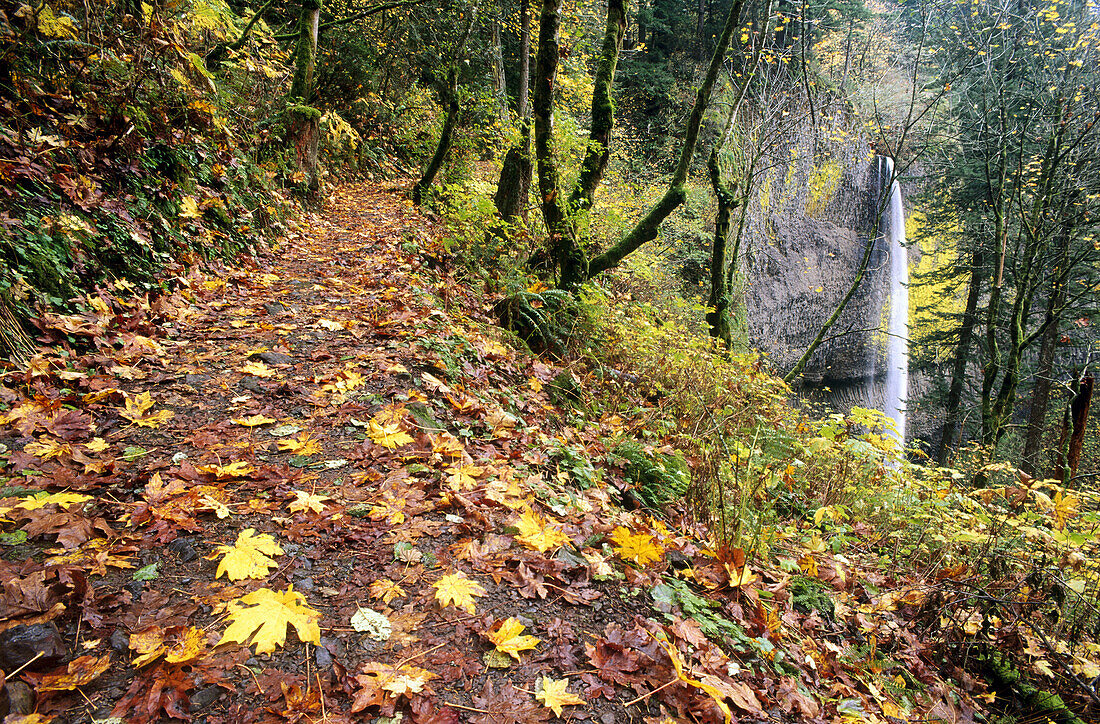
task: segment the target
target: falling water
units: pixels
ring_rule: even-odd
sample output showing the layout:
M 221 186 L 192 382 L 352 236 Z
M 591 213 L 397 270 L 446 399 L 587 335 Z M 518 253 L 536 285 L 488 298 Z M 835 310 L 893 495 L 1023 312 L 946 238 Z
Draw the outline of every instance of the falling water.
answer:
M 882 217 L 883 235 L 888 247 L 889 261 L 889 285 L 884 412 L 894 421 L 900 442 L 904 442 L 906 434 L 906 403 L 908 395 L 908 261 L 905 246 L 905 220 L 901 189 L 894 175 L 893 159 L 880 156 L 879 165 L 880 177 L 884 183 L 891 182 L 888 203 Z

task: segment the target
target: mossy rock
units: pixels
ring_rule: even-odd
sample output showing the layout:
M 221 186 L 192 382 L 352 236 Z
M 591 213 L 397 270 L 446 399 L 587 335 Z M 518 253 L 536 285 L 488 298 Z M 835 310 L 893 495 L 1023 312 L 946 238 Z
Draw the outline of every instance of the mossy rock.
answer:
M 1083 720 L 1078 717 L 1068 708 L 1063 700 L 1058 694 L 1041 690 L 1026 680 L 1022 673 L 1017 669 L 1008 656 L 998 651 L 993 651 L 981 658 L 986 676 L 996 688 L 1010 691 L 1019 699 L 1027 714 L 1028 719 L 1048 720 L 1062 724 L 1084 724 Z
M 826 618 L 831 619 L 835 616 L 835 606 L 828 592 L 828 585 L 817 579 L 805 576 L 796 576 L 791 581 L 789 589 L 792 596 L 792 603 L 796 609 L 808 614 L 816 611 Z
M 647 453 L 641 444 L 633 440 L 629 440 L 622 443 L 613 450 L 613 454 L 625 460 L 624 472 L 628 481 L 637 486 L 639 494 L 645 504 L 651 508 L 660 508 L 683 497 L 691 483 L 690 469 L 682 454 L 678 451 L 672 454 L 654 453 Z

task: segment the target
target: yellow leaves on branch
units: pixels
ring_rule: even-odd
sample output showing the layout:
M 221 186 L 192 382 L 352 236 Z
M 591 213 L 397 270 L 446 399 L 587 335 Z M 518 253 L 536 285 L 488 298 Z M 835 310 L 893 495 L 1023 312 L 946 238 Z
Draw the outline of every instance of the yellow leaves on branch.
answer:
M 659 561 L 663 556 L 663 548 L 655 542 L 652 536 L 644 533 L 632 534 L 627 528 L 620 526 L 613 531 L 610 537 L 615 544 L 616 553 L 624 560 L 633 562 L 643 567 L 652 562 Z
M 268 556 L 282 555 L 283 551 L 273 537 L 268 534 L 255 535 L 255 530 L 250 527 L 241 531 L 234 546 L 219 545 L 209 557 L 214 558 L 220 555 L 224 556 L 218 566 L 215 577 L 219 578 L 226 573 L 231 581 L 247 579 L 262 579 L 278 564 Z
M 256 644 L 256 654 L 271 653 L 286 642 L 287 625 L 294 627 L 301 641 L 316 644 L 320 644 L 319 612 L 306 605 L 305 598 L 290 585 L 286 591 L 278 592 L 266 588 L 262 588 L 228 603 L 228 617 L 231 623 L 222 636 L 219 645 L 227 643 Z
M 121 416 L 129 420 L 140 427 L 156 428 L 174 416 L 174 412 L 165 409 L 155 413 L 149 413 L 154 404 L 150 392 L 143 392 L 136 396 L 126 396 L 125 406 L 120 412 Z
M 436 589 L 435 598 L 442 608 L 452 605 L 472 615 L 476 612 L 475 596 L 480 597 L 486 595 L 486 590 L 474 580 L 468 578 L 465 573 L 460 571 L 443 577 L 432 586 Z
M 549 521 L 543 519 L 528 506 L 523 512 L 520 518 L 516 523 L 519 533 L 516 537 L 516 541 L 532 549 L 543 553 L 556 550 L 570 541 L 569 537 L 560 530 L 552 526 Z
M 552 710 L 556 716 L 561 717 L 564 706 L 573 705 L 584 705 L 585 701 L 576 695 L 567 691 L 569 679 L 555 680 L 544 676 L 541 680 L 541 685 L 536 694 L 536 699 Z
M 530 635 L 522 635 L 525 626 L 512 616 L 502 621 L 498 621 L 488 633 L 489 640 L 494 644 L 497 651 L 510 655 L 518 661 L 522 660 L 518 652 L 533 649 L 540 643 L 540 639 Z

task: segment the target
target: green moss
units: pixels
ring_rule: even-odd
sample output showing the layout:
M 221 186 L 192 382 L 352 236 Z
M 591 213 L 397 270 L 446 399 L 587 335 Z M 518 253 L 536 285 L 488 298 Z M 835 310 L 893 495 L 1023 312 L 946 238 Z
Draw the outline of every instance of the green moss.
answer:
M 691 483 L 690 470 L 680 451 L 673 454 L 647 453 L 641 444 L 633 440 L 628 440 L 616 447 L 613 454 L 625 460 L 624 471 L 628 480 L 638 486 L 640 496 L 650 508 L 659 508 L 683 497 Z
M 320 110 L 306 105 L 289 105 L 287 108 L 287 113 L 292 116 L 296 116 L 304 120 L 308 120 L 314 122 L 319 122 L 322 114 Z

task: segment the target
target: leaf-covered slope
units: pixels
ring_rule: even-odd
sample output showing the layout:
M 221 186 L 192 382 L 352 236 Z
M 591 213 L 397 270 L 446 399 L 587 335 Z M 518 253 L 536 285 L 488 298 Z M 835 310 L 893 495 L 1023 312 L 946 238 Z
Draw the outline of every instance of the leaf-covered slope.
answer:
M 2 532 L 0 634 L 53 642 L 39 659 L 5 662 L 5 671 L 27 682 L 37 715 L 65 721 L 114 716 L 129 721 L 359 721 L 401 713 L 415 722 L 529 722 L 565 718 L 664 721 L 972 720 L 983 684 L 957 688 L 942 678 L 941 661 L 910 623 L 927 596 L 907 574 L 887 572 L 858 545 L 839 551 L 793 529 L 780 532 L 776 558 L 747 563 L 739 551 L 715 552 L 702 528 L 618 507 L 624 467 L 609 455 L 636 421 L 595 415 L 584 425 L 551 402 L 551 384 L 562 370 L 513 350 L 482 315 L 485 303 L 422 265 L 442 250 L 395 190 L 342 187 L 328 210 L 252 267 L 186 276 L 173 294 L 150 298 L 105 289 L 86 299 L 79 314 L 42 320 L 56 343 L 0 383 Z

